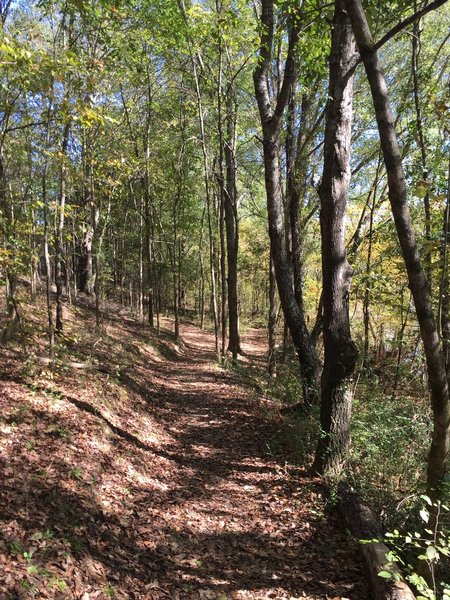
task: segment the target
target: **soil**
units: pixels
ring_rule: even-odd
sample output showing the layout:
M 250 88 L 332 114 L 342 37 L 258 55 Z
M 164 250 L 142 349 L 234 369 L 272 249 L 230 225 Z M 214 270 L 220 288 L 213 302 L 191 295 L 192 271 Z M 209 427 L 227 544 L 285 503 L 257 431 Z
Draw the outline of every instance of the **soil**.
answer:
M 334 514 L 326 509 L 320 482 L 272 452 L 269 444 L 282 417 L 269 413 L 264 400 L 232 370 L 216 366 L 213 337 L 191 323 L 182 323 L 180 344 L 172 340 L 170 321 L 164 319 L 160 339 L 152 330 L 115 308 L 105 319 L 101 333 L 96 332 L 89 302 L 65 312 L 66 328 L 58 350 L 58 362 L 50 369 L 32 357 L 45 351 L 44 311 L 29 306 L 28 322 L 34 325 L 21 346 L 4 348 L 0 385 L 0 518 L 0 599 L 30 598 L 187 600 L 266 599 L 363 599 L 368 597 L 355 542 L 350 541 Z M 266 332 L 252 329 L 243 335 L 244 365 L 264 362 Z M 106 372 L 66 367 L 74 359 L 102 366 Z

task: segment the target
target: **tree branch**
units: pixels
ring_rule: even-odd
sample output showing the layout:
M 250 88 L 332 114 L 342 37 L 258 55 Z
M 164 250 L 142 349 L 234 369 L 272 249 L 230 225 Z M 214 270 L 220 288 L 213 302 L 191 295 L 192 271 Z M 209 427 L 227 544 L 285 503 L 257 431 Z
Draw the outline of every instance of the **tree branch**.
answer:
M 400 22 L 391 29 L 374 45 L 373 50 L 375 51 L 379 50 L 382 46 L 398 33 L 407 27 L 415 21 L 433 10 L 434 10 L 445 4 L 448 0 L 435 0 L 404 20 Z
M 253 75 L 258 105 L 262 121 L 272 118 L 271 109 L 270 97 L 268 85 L 268 74 L 272 53 L 274 30 L 273 0 L 262 0 L 261 22 L 262 28 L 258 64 Z
M 291 87 L 296 78 L 295 59 L 294 54 L 296 46 L 298 42 L 298 19 L 294 15 L 294 22 L 289 37 L 288 55 L 287 56 L 285 65 L 283 81 L 274 113 L 274 117 L 279 120 L 282 117 L 289 98 Z

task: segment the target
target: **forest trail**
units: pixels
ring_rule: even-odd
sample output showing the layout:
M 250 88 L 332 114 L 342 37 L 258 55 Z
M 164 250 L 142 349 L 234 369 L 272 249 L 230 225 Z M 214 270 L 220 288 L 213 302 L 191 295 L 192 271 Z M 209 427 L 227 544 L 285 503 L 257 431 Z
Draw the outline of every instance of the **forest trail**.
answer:
M 0 548 L 2 599 L 42 598 L 180 600 L 273 599 L 362 599 L 367 597 L 356 546 L 351 544 L 334 517 L 324 513 L 319 484 L 271 453 L 277 420 L 266 418 L 262 400 L 230 371 L 215 366 L 212 336 L 187 323 L 181 325 L 182 347 L 177 348 L 166 331 L 158 354 L 149 330 L 128 319 L 109 319 L 105 337 L 97 340 L 91 329 L 90 357 L 123 369 L 119 377 L 67 369 L 54 373 L 34 371 L 32 386 L 11 354 L 1 378 L 1 475 L 2 537 Z M 244 350 L 254 355 L 264 354 L 264 333 L 253 330 L 244 339 Z

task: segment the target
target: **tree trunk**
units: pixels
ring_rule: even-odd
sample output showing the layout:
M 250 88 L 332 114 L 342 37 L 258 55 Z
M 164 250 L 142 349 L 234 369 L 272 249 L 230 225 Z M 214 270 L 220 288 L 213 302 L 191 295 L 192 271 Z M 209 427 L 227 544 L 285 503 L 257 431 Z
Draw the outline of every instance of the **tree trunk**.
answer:
M 277 361 L 276 352 L 276 322 L 277 318 L 276 303 L 276 280 L 273 260 L 270 254 L 269 261 L 269 307 L 268 330 L 268 341 L 269 345 L 268 364 L 268 371 L 270 376 L 274 377 L 276 374 Z
M 61 150 L 60 187 L 60 191 L 57 205 L 55 241 L 55 272 L 56 294 L 56 320 L 55 331 L 57 335 L 63 333 L 63 295 L 62 256 L 64 240 L 65 211 L 66 195 L 66 179 L 67 171 L 65 163 L 68 145 L 70 129 L 70 122 L 67 122 L 64 128 Z
M 360 0 L 345 0 L 357 42 L 369 82 L 373 99 L 382 149 L 388 178 L 390 204 L 408 276 L 409 285 L 413 298 L 427 362 L 428 382 L 430 388 L 434 422 L 431 448 L 428 460 L 427 481 L 429 494 L 435 497 L 439 495 L 445 474 L 450 435 L 450 411 L 448 386 L 442 350 L 433 311 L 428 282 L 420 258 L 407 201 L 406 185 L 394 122 L 388 98 L 386 80 L 375 49 L 371 32 Z
M 450 240 L 450 160 L 449 158 L 448 171 L 447 196 L 443 219 L 443 239 L 441 252 L 442 260 L 442 269 L 440 285 L 440 290 L 438 310 L 438 327 L 440 324 L 445 367 L 447 372 L 447 379 L 450 380 L 450 297 L 448 267 L 448 251 Z
M 280 149 L 280 141 L 281 119 L 284 113 L 295 74 L 294 61 L 294 52 L 298 39 L 299 18 L 294 18 L 289 38 L 289 49 L 282 83 L 275 107 L 273 110 L 269 90 L 270 88 L 268 78 L 272 57 L 274 36 L 274 11 L 273 0 L 263 0 L 261 18 L 263 29 L 259 54 L 259 63 L 253 74 L 255 93 L 258 105 L 263 134 L 263 147 L 266 191 L 271 249 L 281 306 L 299 358 L 301 376 L 305 391 L 304 401 L 308 404 L 318 400 L 318 381 L 319 361 L 314 347 L 311 343 L 304 314 L 300 309 L 295 297 L 292 268 L 286 236 L 281 180 Z
M 424 205 L 425 227 L 425 238 L 424 267 L 431 290 L 432 274 L 431 225 L 431 216 L 430 197 L 428 175 L 427 146 L 423 126 L 422 113 L 420 101 L 419 68 L 419 61 L 421 41 L 421 36 L 420 21 L 416 20 L 413 26 L 412 45 L 412 68 L 413 80 L 414 100 L 416 115 L 417 136 L 421 159 L 422 175 L 423 182 L 426 188 L 423 200 Z M 417 11 L 417 2 L 414 2 L 414 10 Z
M 150 200 L 149 195 L 145 193 L 145 241 L 147 265 L 147 280 L 148 302 L 148 323 L 153 329 L 154 325 L 154 295 L 155 279 L 154 275 L 155 271 L 153 263 L 154 258 L 153 255 L 153 222 L 151 213 Z
M 42 175 L 42 196 L 44 223 L 44 252 L 46 283 L 46 298 L 48 323 L 49 353 L 51 359 L 54 355 L 55 337 L 52 303 L 51 298 L 51 267 L 49 245 L 49 214 L 48 185 L 49 161 L 48 153 L 45 153 L 44 165 Z M 50 125 L 51 105 L 50 100 L 47 112 L 47 121 L 45 147 L 47 150 L 50 145 Z
M 223 359 L 225 360 L 227 335 L 227 285 L 226 262 L 225 222 L 224 211 L 225 195 L 222 182 L 221 181 L 219 190 L 220 198 L 219 221 L 220 247 L 220 265 L 221 287 L 221 354 Z M 223 159 L 219 156 L 219 162 Z
M 367 540 L 367 543 L 360 544 L 360 548 L 368 581 L 370 585 L 371 597 L 375 600 L 415 600 L 415 597 L 408 585 L 403 581 L 392 578 L 388 579 L 379 577 L 380 571 L 387 571 L 395 573 L 399 579 L 404 578 L 397 565 L 389 561 L 387 557 L 390 550 L 382 541 L 378 541 L 383 535 L 377 517 L 370 507 L 364 504 L 356 493 L 352 489 L 341 490 L 337 506 L 346 528 L 350 531 L 355 540 Z
M 204 206 L 202 212 L 201 227 L 200 231 L 199 248 L 200 276 L 199 303 L 200 323 L 200 327 L 203 331 L 204 328 L 205 314 L 205 275 L 204 256 L 203 252 L 204 230 L 205 214 L 206 210 L 206 206 Z
M 226 231 L 227 253 L 227 276 L 229 333 L 228 350 L 232 355 L 233 360 L 237 359 L 240 348 L 238 305 L 238 247 L 239 241 L 237 207 L 235 140 L 235 115 L 236 109 L 235 105 L 234 90 L 229 88 L 227 93 L 226 104 L 226 113 L 227 133 L 224 151 L 226 166 L 226 185 L 224 197 L 224 207 Z
M 0 151 L 0 207 L 4 222 L 2 234 L 3 234 L 6 248 L 11 252 L 11 257 L 13 257 L 13 246 L 9 244 L 14 238 L 14 213 L 12 203 L 8 202 L 7 191 L 8 188 L 7 183 L 4 162 L 3 149 L 1 146 Z M 8 324 L 2 335 L 2 340 L 6 341 L 12 332 L 17 322 L 20 320 L 18 308 L 18 301 L 16 295 L 16 278 L 15 269 L 8 266 L 5 273 L 6 279 L 6 298 L 8 318 Z
M 350 21 L 345 12 L 342 0 L 336 0 L 334 18 L 330 61 L 328 101 L 326 111 L 326 123 L 324 145 L 324 169 L 319 191 L 321 206 L 320 218 L 322 243 L 324 364 L 321 385 L 321 431 L 313 468 L 318 473 L 334 478 L 339 477 L 346 462 L 350 440 L 350 421 L 352 400 L 349 379 L 356 365 L 358 350 L 351 338 L 349 314 L 349 295 L 352 273 L 346 254 L 345 225 L 347 198 L 350 179 L 350 159 L 353 89 L 353 79 L 351 68 L 355 45 Z

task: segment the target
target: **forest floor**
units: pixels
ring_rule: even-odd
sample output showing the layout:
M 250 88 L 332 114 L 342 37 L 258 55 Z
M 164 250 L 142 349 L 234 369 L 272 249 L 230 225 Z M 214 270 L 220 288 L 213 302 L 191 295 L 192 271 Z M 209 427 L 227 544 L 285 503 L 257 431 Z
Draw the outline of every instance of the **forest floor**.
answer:
M 268 442 L 275 435 L 280 416 L 270 415 L 265 400 L 243 383 L 235 373 L 215 365 L 212 336 L 187 322 L 182 324 L 180 345 L 174 343 L 166 319 L 160 339 L 149 329 L 112 306 L 99 334 L 95 329 L 93 313 L 88 303 L 65 310 L 66 331 L 59 348 L 58 361 L 52 370 L 35 357 L 45 354 L 44 306 L 26 306 L 29 329 L 22 347 L 10 344 L 4 349 L 0 377 L 0 598 L 6 600 L 35 598 L 184 600 L 269 599 L 364 599 L 368 597 L 355 543 L 349 541 L 337 518 L 326 510 L 319 482 L 271 451 Z M 248 362 L 260 361 L 265 349 L 265 332 L 251 330 L 243 337 Z M 89 361 L 108 372 L 72 368 L 69 361 Z

